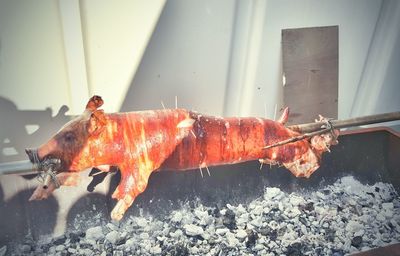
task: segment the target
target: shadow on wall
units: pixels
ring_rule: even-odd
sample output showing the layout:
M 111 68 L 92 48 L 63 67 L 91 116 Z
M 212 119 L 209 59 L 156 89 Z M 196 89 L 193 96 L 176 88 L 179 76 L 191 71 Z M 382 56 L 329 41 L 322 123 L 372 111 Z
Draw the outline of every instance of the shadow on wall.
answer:
M 71 117 L 64 114 L 69 110 L 67 106 L 61 107 L 56 116 L 52 118 L 52 111 L 49 107 L 44 110 L 18 110 L 15 104 L 6 98 L 0 97 L 0 117 L 1 123 L 0 128 L 0 163 L 21 160 L 28 160 L 24 150 L 24 149 L 30 147 L 37 147 L 49 139 L 49 135 L 53 134 L 59 130 L 62 125 L 69 121 Z
M 85 227 L 85 223 L 76 223 L 81 220 L 85 221 L 94 216 L 101 215 L 96 219 L 100 222 L 109 221 L 110 207 L 106 204 L 111 201 L 106 199 L 104 195 L 97 193 L 86 194 L 86 191 L 82 191 L 83 195 L 74 203 L 71 208 L 65 209 L 64 200 L 69 200 L 68 195 L 62 195 L 60 201 L 52 195 L 47 200 L 28 202 L 29 197 L 33 194 L 32 184 L 39 185 L 39 182 L 31 181 L 37 175 L 10 175 L 0 176 L 0 247 L 5 244 L 20 243 L 26 240 L 36 240 L 45 235 L 53 235 L 57 223 L 58 215 L 65 214 L 67 228 L 74 229 L 77 224 L 81 227 Z M 1 122 L 0 129 L 0 163 L 3 163 L 28 159 L 25 153 L 25 148 L 32 147 L 37 147 L 44 143 L 73 117 L 65 114 L 68 110 L 67 106 L 61 107 L 56 116 L 52 117 L 52 110 L 48 108 L 41 110 L 19 110 L 14 102 L 0 96 L 0 118 Z M 93 192 L 96 186 L 103 181 L 104 177 L 97 175 L 90 181 L 91 177 L 86 177 L 81 181 L 88 184 L 87 191 Z M 91 225 L 100 223 L 89 222 Z
M 50 108 L 43 110 L 18 110 L 16 104 L 6 98 L 0 97 L 0 163 L 22 160 L 28 160 L 24 150 L 26 147 L 36 147 L 47 140 L 50 134 L 54 133 L 65 123 L 71 119 L 64 114 L 69 110 L 66 106 L 61 107 L 56 116 L 52 118 L 52 112 Z M 0 223 L 0 240 L 2 244 L 10 242 L 16 239 L 25 237 L 36 238 L 42 235 L 51 234 L 56 224 L 56 218 L 59 206 L 56 200 L 53 196 L 44 201 L 28 202 L 29 197 L 33 193 L 33 189 L 26 189 L 27 185 L 22 179 L 15 179 L 15 184 L 9 184 L 16 192 L 5 202 L 5 187 L 0 186 L 0 214 L 2 217 Z M 27 180 L 33 179 L 33 175 L 20 176 Z M 0 180 L 6 178 L 0 175 Z
M 110 209 L 112 209 L 110 205 L 110 199 L 106 196 L 102 194 L 98 193 L 93 193 L 80 197 L 74 204 L 68 212 L 66 219 L 67 221 L 67 231 L 74 232 L 77 230 L 84 232 L 89 228 L 96 226 L 102 225 L 106 225 L 109 220 L 110 222 Z
M 0 246 L 12 242 L 17 242 L 21 239 L 36 239 L 40 236 L 44 235 L 51 234 L 56 224 L 57 214 L 59 207 L 56 199 L 52 196 L 44 201 L 28 202 L 28 199 L 33 192 L 33 190 L 26 189 L 19 192 L 6 201 L 4 201 L 4 192 L 2 187 L 0 185 L 0 213 L 1 217 L 0 224 Z
M 154 109 L 171 108 L 175 108 L 175 97 L 177 97 L 177 104 L 178 108 L 192 109 L 206 114 L 221 115 L 223 111 L 225 88 L 227 80 L 228 65 L 235 1 L 217 1 L 213 2 L 195 1 L 180 1 L 167 1 L 149 41 L 143 56 L 130 84 L 124 100 L 119 110 L 123 112 L 128 111 Z

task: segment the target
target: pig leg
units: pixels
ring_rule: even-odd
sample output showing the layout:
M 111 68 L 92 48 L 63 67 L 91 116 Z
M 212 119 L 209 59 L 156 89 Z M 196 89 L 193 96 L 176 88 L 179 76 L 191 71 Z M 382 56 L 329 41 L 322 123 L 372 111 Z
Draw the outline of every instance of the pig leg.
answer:
M 111 168 L 111 166 L 109 165 L 101 165 L 94 167 L 96 168 L 102 172 L 109 172 Z
M 123 216 L 126 211 L 132 204 L 137 196 L 145 190 L 147 186 L 149 176 L 153 170 L 139 170 L 136 166 L 133 171 L 126 171 L 126 169 L 121 168 L 121 179 L 120 183 L 117 187 L 112 196 L 114 198 L 118 200 L 118 201 L 111 213 L 111 218 L 118 221 L 122 219 Z
M 64 172 L 56 175 L 57 179 L 61 186 L 75 186 L 79 183 L 80 179 L 80 177 L 78 173 L 72 173 Z M 42 185 L 38 186 L 35 190 L 32 195 L 29 199 L 29 201 L 38 200 L 40 200 L 48 198 L 55 189 L 57 189 L 54 183 L 52 181 L 45 190 Z
M 135 199 L 135 196 L 133 196 L 129 194 L 125 194 L 122 199 L 119 199 L 117 203 L 111 213 L 111 217 L 112 219 L 117 221 L 121 220 L 124 214 L 130 206 L 131 206 Z

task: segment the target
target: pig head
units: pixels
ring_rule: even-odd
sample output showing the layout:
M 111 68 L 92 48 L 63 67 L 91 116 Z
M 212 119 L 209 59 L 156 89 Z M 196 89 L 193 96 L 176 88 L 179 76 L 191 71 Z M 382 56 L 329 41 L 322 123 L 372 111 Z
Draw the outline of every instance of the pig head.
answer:
M 97 110 L 103 103 L 102 99 L 98 96 L 94 96 L 89 101 L 83 114 L 67 123 L 48 141 L 36 149 L 26 149 L 26 152 L 31 162 L 37 164 L 47 159 L 57 159 L 61 160 L 61 171 L 77 172 L 95 165 L 96 159 L 93 146 L 100 137 L 101 133 L 104 128 L 106 122 L 106 118 L 103 110 Z

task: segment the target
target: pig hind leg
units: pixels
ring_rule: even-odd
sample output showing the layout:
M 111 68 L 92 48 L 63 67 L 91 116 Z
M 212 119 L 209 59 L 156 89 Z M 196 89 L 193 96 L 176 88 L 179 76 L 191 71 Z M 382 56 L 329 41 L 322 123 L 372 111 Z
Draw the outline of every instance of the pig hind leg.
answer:
M 127 210 L 133 203 L 136 197 L 145 190 L 147 186 L 148 180 L 150 174 L 152 170 L 143 173 L 148 173 L 149 175 L 139 175 L 137 167 L 132 171 L 127 171 L 126 169 L 120 168 L 121 174 L 121 180 L 119 184 L 113 193 L 112 198 L 119 200 L 111 212 L 111 218 L 114 220 L 121 220 L 124 214 Z

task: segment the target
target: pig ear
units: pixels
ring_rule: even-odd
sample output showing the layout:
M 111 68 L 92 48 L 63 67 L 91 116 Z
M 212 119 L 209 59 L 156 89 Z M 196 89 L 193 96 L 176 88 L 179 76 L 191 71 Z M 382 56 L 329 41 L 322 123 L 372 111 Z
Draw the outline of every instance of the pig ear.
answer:
M 96 111 L 97 109 L 103 105 L 103 101 L 101 97 L 96 95 L 92 96 L 94 97 L 91 97 L 86 106 L 86 108 L 85 110 L 92 112 Z
M 88 130 L 89 134 L 91 134 L 96 135 L 100 133 L 104 127 L 106 123 L 106 118 L 103 110 L 95 110 L 91 115 L 88 124 Z

